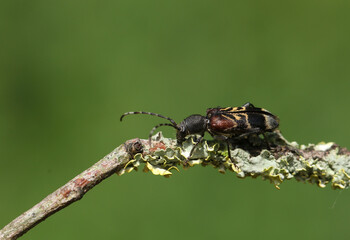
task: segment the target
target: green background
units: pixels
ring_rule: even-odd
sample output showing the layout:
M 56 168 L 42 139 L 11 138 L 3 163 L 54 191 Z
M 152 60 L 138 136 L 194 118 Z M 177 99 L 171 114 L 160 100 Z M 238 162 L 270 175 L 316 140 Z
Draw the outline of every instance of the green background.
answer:
M 145 110 L 163 114 L 180 121 L 192 113 L 205 114 L 206 108 L 220 106 L 239 106 L 249 101 L 259 107 L 264 107 L 280 117 L 280 128 L 286 138 L 306 144 L 322 141 L 332 141 L 350 148 L 349 132 L 350 42 L 350 1 L 313 1 L 309 0 L 277 1 L 153 1 L 5 1 L 0 2 L 0 152 L 0 227 L 5 225 L 128 139 L 137 137 L 147 138 L 150 129 L 163 120 L 148 116 L 131 116 L 119 123 L 119 117 L 123 112 Z M 294 181 L 286 181 L 278 191 L 269 182 L 259 179 L 237 179 L 233 173 L 220 174 L 212 167 L 198 167 L 176 173 L 169 179 L 138 171 L 121 176 L 112 176 L 85 195 L 82 200 L 55 214 L 24 235 L 22 239 L 276 239 L 349 239 L 350 190 L 336 191 Z M 176 137 L 173 129 L 163 128 L 165 136 Z

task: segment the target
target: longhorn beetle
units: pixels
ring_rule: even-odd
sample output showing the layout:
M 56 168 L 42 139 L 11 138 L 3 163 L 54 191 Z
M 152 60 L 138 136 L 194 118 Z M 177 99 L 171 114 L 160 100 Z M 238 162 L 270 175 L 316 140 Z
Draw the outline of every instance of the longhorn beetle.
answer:
M 128 112 L 123 114 L 120 119 L 121 122 L 124 116 L 134 114 L 145 114 L 159 117 L 170 121 L 170 123 L 164 123 L 156 125 L 151 131 L 149 135 L 149 143 L 151 146 L 151 138 L 155 130 L 161 126 L 170 126 L 176 129 L 176 133 L 177 143 L 180 144 L 184 141 L 187 136 L 196 134 L 201 135 L 192 149 L 188 158 L 190 158 L 195 148 L 202 140 L 206 131 L 207 131 L 216 139 L 221 140 L 226 142 L 228 150 L 228 155 L 232 162 L 235 163 L 231 156 L 230 149 L 229 140 L 239 138 L 253 134 L 263 134 L 268 146 L 269 146 L 267 139 L 264 133 L 266 132 L 273 131 L 279 126 L 279 118 L 265 109 L 255 107 L 252 103 L 247 103 L 240 107 L 230 107 L 222 108 L 220 107 L 207 109 L 207 115 L 203 116 L 198 114 L 193 114 L 186 118 L 178 125 L 173 119 L 159 114 L 148 112 L 138 111 L 140 112 Z

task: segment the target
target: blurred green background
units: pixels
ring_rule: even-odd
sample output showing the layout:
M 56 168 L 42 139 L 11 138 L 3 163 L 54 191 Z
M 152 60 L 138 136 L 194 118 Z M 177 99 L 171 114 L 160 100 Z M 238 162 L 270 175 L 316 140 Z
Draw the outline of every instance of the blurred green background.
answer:
M 179 121 L 194 113 L 205 114 L 206 108 L 220 106 L 239 106 L 249 101 L 257 106 L 266 108 L 281 118 L 280 128 L 286 138 L 306 144 L 322 141 L 332 141 L 350 148 L 349 132 L 350 42 L 350 1 L 313 1 L 309 0 L 285 1 L 154 1 L 4 1 L 0 2 L 0 110 L 0 188 L 0 228 L 28 209 L 128 139 L 137 137 L 147 138 L 150 129 L 156 124 L 165 121 L 149 116 L 131 116 L 119 123 L 119 117 L 123 112 L 142 110 L 164 114 Z M 350 190 L 336 191 L 294 181 L 283 182 L 279 191 L 273 185 L 260 179 L 237 179 L 233 173 L 222 175 L 210 167 L 196 167 L 176 173 L 169 179 L 139 172 L 109 178 L 84 196 L 82 200 L 55 214 L 24 235 L 22 239 L 234 239 L 349 239 L 348 222 L 350 210 Z M 165 136 L 176 137 L 173 129 L 163 128 Z

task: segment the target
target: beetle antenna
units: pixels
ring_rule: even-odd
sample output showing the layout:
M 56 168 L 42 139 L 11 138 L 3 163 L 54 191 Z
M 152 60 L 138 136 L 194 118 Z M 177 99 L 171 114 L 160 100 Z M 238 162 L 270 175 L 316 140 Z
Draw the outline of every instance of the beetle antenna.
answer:
M 124 116 L 128 115 L 137 114 L 142 114 L 155 116 L 165 119 L 169 120 L 172 124 L 174 128 L 178 129 L 176 122 L 172 119 L 168 117 L 155 113 L 149 112 L 137 111 L 139 112 L 127 112 L 123 114 L 120 118 L 120 120 L 121 122 L 124 117 Z

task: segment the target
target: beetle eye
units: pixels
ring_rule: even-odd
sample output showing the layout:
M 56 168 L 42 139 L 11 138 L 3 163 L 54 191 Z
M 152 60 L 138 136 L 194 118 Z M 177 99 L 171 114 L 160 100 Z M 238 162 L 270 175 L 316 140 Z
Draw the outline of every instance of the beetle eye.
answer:
M 184 126 L 181 126 L 180 128 L 180 132 L 183 132 L 183 134 L 186 130 Z

